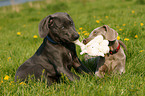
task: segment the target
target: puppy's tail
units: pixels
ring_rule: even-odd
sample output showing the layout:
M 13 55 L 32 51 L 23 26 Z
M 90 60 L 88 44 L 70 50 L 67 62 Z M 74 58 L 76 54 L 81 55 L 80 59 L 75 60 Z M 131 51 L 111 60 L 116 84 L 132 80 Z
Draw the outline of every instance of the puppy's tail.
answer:
M 126 52 L 127 52 L 127 48 L 125 44 L 120 40 L 118 40 L 119 44 L 123 47 Z

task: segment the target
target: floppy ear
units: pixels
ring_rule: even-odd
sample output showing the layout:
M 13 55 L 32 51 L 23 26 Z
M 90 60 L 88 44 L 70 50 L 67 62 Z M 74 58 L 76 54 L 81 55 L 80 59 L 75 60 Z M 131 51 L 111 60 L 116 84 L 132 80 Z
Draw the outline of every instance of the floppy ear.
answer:
M 50 31 L 49 27 L 53 22 L 53 20 L 51 20 L 51 15 L 48 16 L 44 18 L 44 19 L 40 21 L 39 26 L 39 34 L 41 38 L 45 38 L 49 33 L 49 29 Z
M 110 41 L 113 41 L 117 39 L 118 34 L 115 30 L 111 28 L 107 25 L 102 26 L 105 28 L 107 33 L 106 34 L 106 39 Z

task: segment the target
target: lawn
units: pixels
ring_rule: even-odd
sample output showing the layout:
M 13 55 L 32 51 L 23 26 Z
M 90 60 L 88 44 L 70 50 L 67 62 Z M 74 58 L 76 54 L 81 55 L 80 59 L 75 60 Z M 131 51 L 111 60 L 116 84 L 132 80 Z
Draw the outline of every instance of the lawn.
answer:
M 13 6 L 0 7 L 0 75 L 0 95 L 5 96 L 64 96 L 105 96 L 103 95 L 110 96 L 143 96 L 145 93 L 145 43 L 144 45 L 145 39 L 145 6 L 143 0 L 59 0 L 45 0 L 43 1 L 30 2 Z M 80 35 L 80 41 L 87 37 L 92 30 L 96 28 L 104 25 L 108 25 L 112 28 L 118 32 L 120 39 L 126 44 L 128 51 L 126 54 L 127 58 L 126 65 L 126 73 L 122 75 L 107 75 L 101 79 L 94 76 L 77 74 L 81 77 L 80 81 L 71 82 L 65 77 L 67 76 L 62 76 L 60 83 L 47 87 L 46 83 L 41 81 L 36 82 L 32 81 L 28 83 L 20 82 L 22 83 L 14 82 L 15 73 L 18 67 L 25 61 L 33 55 L 40 45 L 42 43 L 43 39 L 39 37 L 38 31 L 38 27 L 39 23 L 42 19 L 48 15 L 55 13 L 56 12 L 67 12 L 72 18 L 75 24 L 76 29 Z M 80 48 L 77 46 L 78 57 L 83 61 L 84 57 L 80 53 Z

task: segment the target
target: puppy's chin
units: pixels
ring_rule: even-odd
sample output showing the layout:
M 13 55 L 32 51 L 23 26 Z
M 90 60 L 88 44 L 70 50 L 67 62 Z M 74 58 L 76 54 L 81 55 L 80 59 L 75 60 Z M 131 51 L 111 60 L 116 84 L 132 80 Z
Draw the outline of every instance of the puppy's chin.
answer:
M 69 39 L 65 38 L 63 38 L 62 37 L 61 42 L 68 43 L 72 43 L 73 41 Z
M 67 43 L 75 43 L 76 40 L 80 40 L 79 39 L 69 38 L 61 38 L 61 41 Z
M 63 38 L 63 41 L 73 43 L 75 43 L 73 42 L 79 39 L 69 38 Z

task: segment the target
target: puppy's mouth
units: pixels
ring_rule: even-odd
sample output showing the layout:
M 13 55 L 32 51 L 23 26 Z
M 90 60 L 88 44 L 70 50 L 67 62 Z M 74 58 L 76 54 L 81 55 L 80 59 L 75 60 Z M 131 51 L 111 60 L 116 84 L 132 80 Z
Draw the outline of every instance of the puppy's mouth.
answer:
M 62 41 L 65 42 L 72 42 L 72 44 L 75 40 L 79 39 L 79 34 L 74 34 L 76 35 L 73 35 L 69 37 L 63 39 Z

